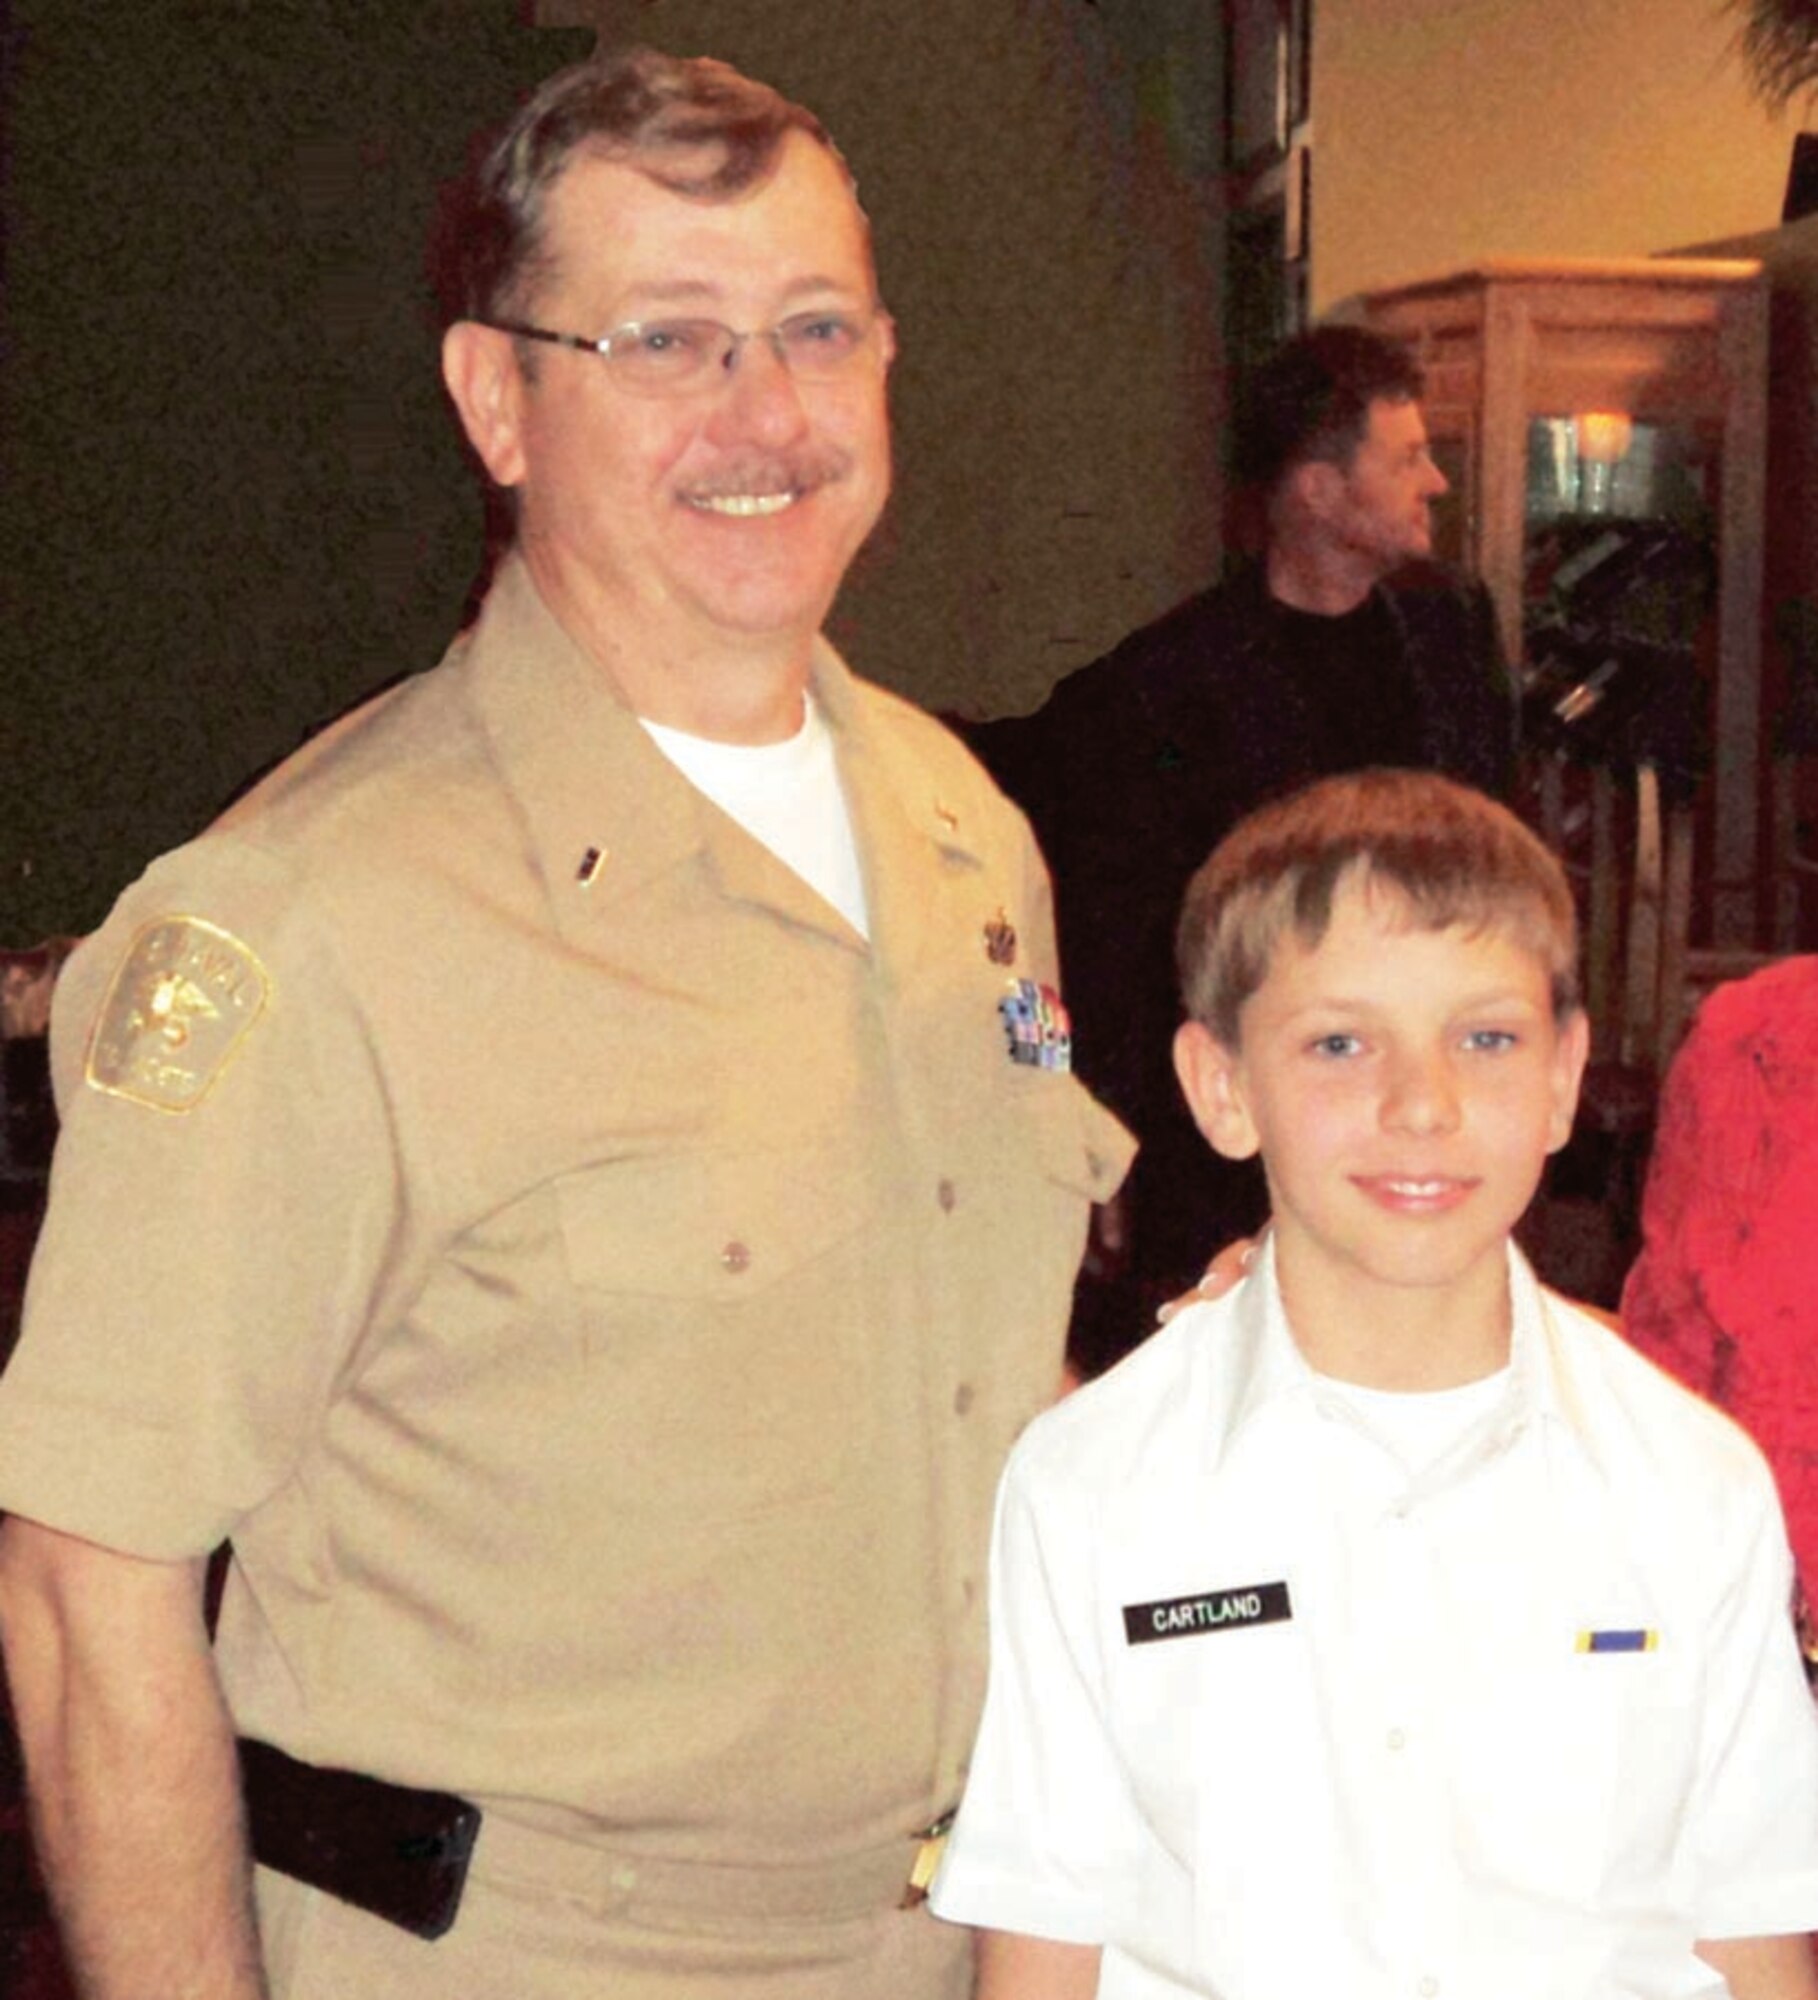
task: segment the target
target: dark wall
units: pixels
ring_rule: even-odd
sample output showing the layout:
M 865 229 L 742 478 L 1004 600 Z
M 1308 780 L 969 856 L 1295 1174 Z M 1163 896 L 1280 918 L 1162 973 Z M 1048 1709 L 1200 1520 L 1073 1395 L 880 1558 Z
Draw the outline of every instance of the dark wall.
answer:
M 90 926 L 149 856 L 196 830 L 250 774 L 380 680 L 439 655 L 479 559 L 478 511 L 441 403 L 421 252 L 438 180 L 460 161 L 467 134 L 540 74 L 592 45 L 587 32 L 526 28 L 513 6 L 374 9 L 313 6 L 189 4 L 82 9 L 65 0 L 12 0 L 5 41 L 4 290 L 0 295 L 0 612 L 0 921 L 7 943 Z
M 1207 438 L 1217 400 L 1213 8 L 1181 0 L 658 0 L 592 7 L 489 0 L 150 0 L 141 8 L 10 0 L 0 55 L 5 285 L 0 290 L 0 945 L 89 928 L 150 856 L 197 830 L 247 778 L 365 691 L 439 657 L 479 565 L 480 511 L 442 404 L 421 254 L 437 184 L 520 91 L 603 36 L 726 55 L 822 110 L 856 163 L 904 342 L 893 388 L 899 459 L 898 501 L 842 601 L 836 633 L 861 669 L 929 704 L 986 714 L 1034 705 L 1052 681 L 1211 573 L 1218 495 Z

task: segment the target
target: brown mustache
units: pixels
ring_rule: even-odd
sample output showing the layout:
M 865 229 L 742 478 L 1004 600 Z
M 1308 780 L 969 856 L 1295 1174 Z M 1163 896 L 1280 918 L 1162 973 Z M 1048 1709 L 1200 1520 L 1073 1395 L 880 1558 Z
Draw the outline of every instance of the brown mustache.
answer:
M 851 454 L 834 446 L 809 447 L 797 452 L 733 460 L 717 469 L 711 478 L 690 484 L 685 490 L 685 498 L 697 500 L 760 496 L 789 491 L 811 491 L 844 478 L 852 468 Z

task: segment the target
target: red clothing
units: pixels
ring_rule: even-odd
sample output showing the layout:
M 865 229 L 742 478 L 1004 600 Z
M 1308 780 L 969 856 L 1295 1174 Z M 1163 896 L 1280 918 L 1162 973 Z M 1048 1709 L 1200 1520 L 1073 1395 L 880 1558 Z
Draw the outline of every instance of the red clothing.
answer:
M 1658 1133 L 1643 1208 L 1644 1248 L 1624 1287 L 1623 1330 L 1640 1350 L 1736 1417 L 1762 1446 L 1779 1480 L 1792 1546 L 1809 1597 L 1818 1595 L 1818 956 L 1803 955 L 1716 990 L 1704 1003 L 1663 1087 Z

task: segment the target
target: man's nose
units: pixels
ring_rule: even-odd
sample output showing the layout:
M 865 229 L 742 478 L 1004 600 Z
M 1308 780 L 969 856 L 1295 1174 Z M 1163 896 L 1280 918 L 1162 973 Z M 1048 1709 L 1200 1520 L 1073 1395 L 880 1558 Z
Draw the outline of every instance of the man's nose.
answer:
M 717 427 L 728 428 L 743 437 L 757 437 L 768 443 L 787 441 L 807 428 L 806 411 L 799 387 L 773 333 L 753 333 L 742 338 L 727 356 L 714 419 Z
M 1450 482 L 1433 459 L 1429 456 L 1425 461 L 1425 470 L 1424 491 L 1430 497 L 1438 497 L 1450 490 Z

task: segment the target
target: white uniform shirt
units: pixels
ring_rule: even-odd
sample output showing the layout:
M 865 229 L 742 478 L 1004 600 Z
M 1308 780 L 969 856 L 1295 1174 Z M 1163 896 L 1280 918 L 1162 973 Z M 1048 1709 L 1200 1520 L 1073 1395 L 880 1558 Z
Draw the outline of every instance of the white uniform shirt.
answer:
M 1818 1928 L 1818 1731 L 1788 1618 L 1790 1565 L 1771 1475 L 1744 1434 L 1537 1283 L 1512 1254 L 1515 1326 L 1506 1392 L 1447 1452 L 1412 1479 L 1342 1397 L 1316 1379 L 1289 1337 L 1270 1259 L 1229 1299 L 1185 1313 L 1108 1376 L 1036 1420 L 1015 1449 L 1000 1495 L 993 1570 L 991 1690 L 965 1802 L 934 1897 L 951 1919 L 1105 1947 L 1100 1995 L 1127 2000 L 1196 1993 L 1224 2000 L 1522 2000 L 1718 1994 L 1724 1983 L 1690 1952 L 1693 1940 Z

